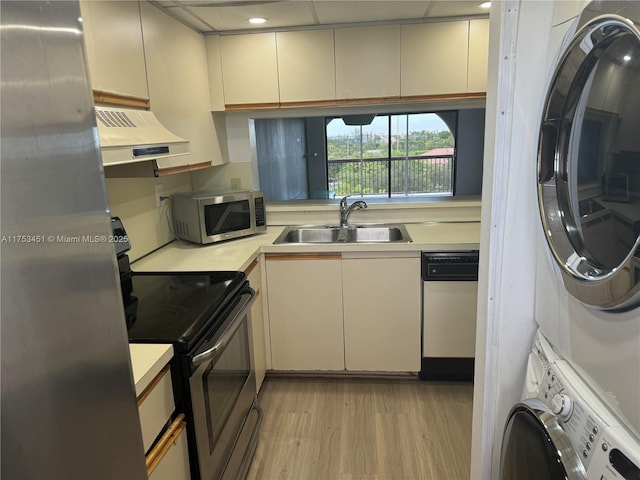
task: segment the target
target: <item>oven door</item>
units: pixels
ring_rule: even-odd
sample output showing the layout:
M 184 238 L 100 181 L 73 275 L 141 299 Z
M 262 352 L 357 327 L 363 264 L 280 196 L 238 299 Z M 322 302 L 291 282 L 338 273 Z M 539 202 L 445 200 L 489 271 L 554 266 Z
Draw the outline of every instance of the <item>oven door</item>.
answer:
M 209 338 L 194 351 L 191 357 L 193 371 L 189 381 L 190 385 L 200 479 L 217 479 L 221 477 L 232 453 L 237 456 L 239 452 L 234 452 L 234 447 L 256 398 L 255 376 L 250 325 L 250 307 L 254 299 L 254 291 L 250 289 L 239 295 L 239 299 L 229 311 L 221 327 Z M 238 445 L 239 449 L 247 446 Z

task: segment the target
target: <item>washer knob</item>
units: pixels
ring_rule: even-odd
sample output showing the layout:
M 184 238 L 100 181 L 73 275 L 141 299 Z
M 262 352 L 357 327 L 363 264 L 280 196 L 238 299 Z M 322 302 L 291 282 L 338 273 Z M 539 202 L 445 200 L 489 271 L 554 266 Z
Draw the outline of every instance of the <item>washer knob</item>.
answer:
M 571 399 L 566 394 L 556 393 L 552 398 L 551 402 L 551 406 L 553 413 L 557 415 L 563 421 L 567 421 L 571 417 L 573 406 Z

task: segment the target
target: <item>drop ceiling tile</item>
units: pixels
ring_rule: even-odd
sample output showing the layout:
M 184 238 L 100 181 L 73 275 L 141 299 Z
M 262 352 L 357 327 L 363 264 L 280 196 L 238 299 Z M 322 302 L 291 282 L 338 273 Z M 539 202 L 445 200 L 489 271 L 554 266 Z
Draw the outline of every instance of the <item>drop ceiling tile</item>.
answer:
M 175 6 L 180 2 L 173 0 L 151 0 L 150 4 L 151 3 L 162 8 Z
M 263 29 L 268 28 L 276 28 L 315 25 L 318 23 L 314 17 L 311 2 L 305 1 L 285 1 L 287 2 L 258 3 L 239 6 L 189 6 L 190 10 L 211 25 L 218 31 Z M 268 22 L 256 27 L 251 25 L 246 21 L 252 17 L 262 17 L 267 18 Z
M 454 16 L 467 16 L 488 15 L 488 10 L 478 8 L 482 0 L 466 1 L 444 0 L 288 0 L 149 0 L 155 5 L 165 10 L 193 28 L 204 33 L 232 31 L 258 31 L 264 29 L 290 28 L 310 26 L 392 21 L 431 18 L 444 18 Z M 261 16 L 270 20 L 264 25 L 249 25 L 247 19 L 255 16 Z
M 474 1 L 433 1 L 428 14 L 428 18 L 439 18 L 460 16 L 481 15 L 489 15 L 489 9 L 484 9 L 478 6 L 486 0 L 476 0 Z
M 351 23 L 385 21 L 422 18 L 431 2 L 423 0 L 418 1 L 414 0 L 353 0 L 347 1 L 325 0 L 316 0 L 312 2 L 321 24 L 330 24 Z
M 212 26 L 203 21 L 190 13 L 190 11 L 182 7 L 165 7 L 165 11 L 187 25 L 196 30 L 203 33 L 212 31 Z

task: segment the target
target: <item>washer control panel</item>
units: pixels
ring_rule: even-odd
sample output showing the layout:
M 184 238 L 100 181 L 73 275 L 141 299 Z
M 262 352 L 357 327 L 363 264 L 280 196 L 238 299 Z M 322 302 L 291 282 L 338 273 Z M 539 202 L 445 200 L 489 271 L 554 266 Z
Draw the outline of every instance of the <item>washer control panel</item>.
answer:
M 548 365 L 539 388 L 538 398 L 544 402 L 557 417 L 562 428 L 568 436 L 573 446 L 583 463 L 589 480 L 612 480 L 634 478 L 640 478 L 640 440 L 618 424 L 619 422 L 576 372 L 565 361 L 559 360 Z
M 557 416 L 565 432 L 569 437 L 574 448 L 581 458 L 586 469 L 590 463 L 594 449 L 600 440 L 603 431 L 606 427 L 606 423 L 590 409 L 586 407 L 585 400 L 581 397 L 567 380 L 565 375 L 556 363 L 548 366 L 539 391 L 538 398 L 548 405 Z

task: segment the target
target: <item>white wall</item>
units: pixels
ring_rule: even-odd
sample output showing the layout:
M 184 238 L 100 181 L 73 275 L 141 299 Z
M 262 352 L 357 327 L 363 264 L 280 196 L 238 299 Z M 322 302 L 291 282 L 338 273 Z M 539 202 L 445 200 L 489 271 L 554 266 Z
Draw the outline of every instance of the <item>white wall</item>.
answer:
M 554 7 L 553 2 L 525 1 L 492 2 L 491 12 L 489 74 L 485 136 L 480 274 L 479 287 L 471 478 L 498 479 L 500 449 L 504 423 L 511 406 L 520 399 L 527 356 L 535 330 L 534 307 L 536 233 L 538 214 L 535 189 L 536 173 L 536 154 L 539 123 L 547 76 L 547 51 Z
M 120 217 L 129 236 L 132 246 L 129 255 L 131 262 L 172 241 L 174 237 L 169 226 L 168 217 L 169 202 L 165 201 L 161 207 L 156 206 L 155 185 L 162 185 L 165 197 L 178 192 L 192 191 L 192 186 L 190 173 L 184 173 L 158 178 L 107 178 L 106 183 L 109 207 L 112 215 Z

